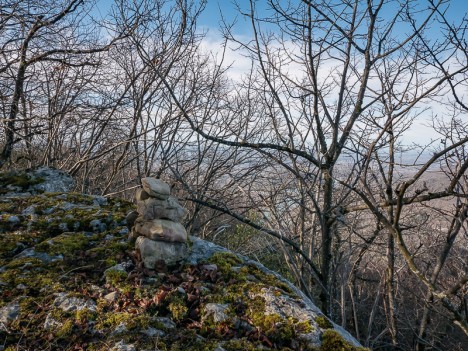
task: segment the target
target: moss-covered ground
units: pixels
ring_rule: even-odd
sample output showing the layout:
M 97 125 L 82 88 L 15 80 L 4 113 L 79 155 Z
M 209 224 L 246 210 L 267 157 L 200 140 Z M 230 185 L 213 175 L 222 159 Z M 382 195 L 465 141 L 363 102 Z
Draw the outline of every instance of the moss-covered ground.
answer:
M 274 289 L 275 294 L 297 298 L 288 286 L 272 275 L 266 274 L 255 266 L 247 264 L 233 254 L 217 253 L 206 262 L 150 271 L 144 268 L 128 239 L 124 219 L 133 204 L 117 199 L 108 199 L 106 206 L 95 204 L 92 197 L 76 194 L 63 194 L 55 193 L 10 199 L 0 197 L 0 308 L 16 303 L 20 306 L 18 316 L 0 329 L 0 344 L 7 350 L 108 350 L 119 341 L 135 345 L 137 350 L 157 350 L 174 351 L 179 350 L 210 351 L 221 345 L 225 351 L 266 350 L 313 350 L 300 341 L 299 335 L 311 332 L 317 324 L 265 313 L 265 302 L 260 293 L 265 289 Z M 323 346 L 318 350 L 356 350 L 330 328 L 323 333 Z M 224 321 L 215 322 L 212 316 L 205 313 L 206 304 L 222 304 L 227 306 Z M 93 308 L 64 309 L 57 301 L 62 296 L 73 298 L 77 301 L 90 302 Z M 110 268 L 120 263 L 125 267 L 125 271 Z M 162 321 L 162 317 L 170 319 L 176 327 Z
M 0 173 L 0 195 L 5 194 L 9 192 L 13 189 L 21 191 L 25 191 L 31 186 L 33 186 L 41 183 L 45 180 L 39 177 L 35 177 L 30 174 L 26 172 L 10 172 L 6 173 Z

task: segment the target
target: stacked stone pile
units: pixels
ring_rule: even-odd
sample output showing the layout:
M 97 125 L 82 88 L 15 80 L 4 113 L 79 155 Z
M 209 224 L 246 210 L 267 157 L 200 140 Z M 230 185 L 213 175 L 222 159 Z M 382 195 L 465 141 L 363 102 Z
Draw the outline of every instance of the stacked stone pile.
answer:
M 170 186 L 159 179 L 148 177 L 141 180 L 143 188 L 136 191 L 137 213 L 128 214 L 127 221 L 133 224 L 130 234 L 132 238 L 136 239 L 136 248 L 140 253 L 144 264 L 146 268 L 154 269 L 158 261 L 163 261 L 168 265 L 172 265 L 184 260 L 188 255 L 187 240 L 187 233 L 184 227 L 180 222 L 185 218 L 187 212 L 178 202 L 176 198 L 170 195 Z

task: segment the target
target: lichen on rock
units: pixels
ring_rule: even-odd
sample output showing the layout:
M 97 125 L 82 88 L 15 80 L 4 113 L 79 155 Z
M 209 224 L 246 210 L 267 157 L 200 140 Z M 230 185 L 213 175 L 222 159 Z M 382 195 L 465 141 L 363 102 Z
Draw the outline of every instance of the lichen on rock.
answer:
M 74 184 L 73 178 L 65 172 L 54 168 L 46 167 L 40 167 L 32 170 L 14 171 L 6 173 L 0 174 L 0 195 L 10 194 L 27 193 L 34 194 L 48 192 L 66 192 L 71 190 Z

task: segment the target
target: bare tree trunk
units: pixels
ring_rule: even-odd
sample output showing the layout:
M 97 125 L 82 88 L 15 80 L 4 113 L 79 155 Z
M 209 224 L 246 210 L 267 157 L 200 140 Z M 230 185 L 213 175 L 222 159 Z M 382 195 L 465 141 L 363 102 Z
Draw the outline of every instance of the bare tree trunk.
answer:
M 19 103 L 22 97 L 26 70 L 28 65 L 27 60 L 27 54 L 30 41 L 39 28 L 40 21 L 38 18 L 30 30 L 21 47 L 19 64 L 15 80 L 15 86 L 7 121 L 5 125 L 5 144 L 1 153 L 0 154 L 0 170 L 4 165 L 10 159 L 15 141 L 14 139 L 15 133 L 15 124 L 19 109 Z
M 387 269 L 385 273 L 385 278 L 386 296 L 388 304 L 388 310 L 387 321 L 392 341 L 392 344 L 395 349 L 398 347 L 398 332 L 396 320 L 396 309 L 395 288 L 394 284 L 395 254 L 394 239 L 391 233 L 388 233 L 387 242 Z
M 395 269 L 395 247 L 394 238 L 391 232 L 388 232 L 387 237 L 387 267 L 385 279 L 386 292 L 388 303 L 388 314 L 387 319 L 393 347 L 396 349 L 398 346 L 398 333 L 396 317 L 395 279 L 394 281 Z M 395 141 L 391 111 L 388 106 L 386 106 L 388 117 L 388 132 L 390 140 L 389 141 L 389 162 L 387 176 L 386 192 L 387 200 L 390 201 L 393 199 L 393 182 L 395 159 Z M 389 220 L 393 223 L 395 218 L 394 217 L 393 206 L 388 206 L 388 212 Z
M 330 306 L 330 294 L 329 290 L 332 285 L 333 277 L 330 277 L 330 272 L 332 256 L 332 240 L 333 238 L 331 212 L 332 208 L 333 180 L 330 168 L 323 171 L 324 176 L 323 195 L 323 211 L 320 218 L 321 222 L 321 272 L 323 279 L 322 283 L 324 288 L 321 292 L 320 295 L 321 308 L 324 314 L 329 315 L 331 311 Z

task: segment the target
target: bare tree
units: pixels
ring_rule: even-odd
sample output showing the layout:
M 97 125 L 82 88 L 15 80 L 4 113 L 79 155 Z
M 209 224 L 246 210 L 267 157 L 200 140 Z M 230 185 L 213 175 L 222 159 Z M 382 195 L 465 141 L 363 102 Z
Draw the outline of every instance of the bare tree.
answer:
M 38 70 L 38 66 L 47 62 L 50 68 L 58 70 L 62 68 L 90 66 L 99 64 L 99 53 L 105 51 L 110 47 L 111 43 L 119 38 L 119 33 L 108 43 L 104 43 L 93 35 L 93 29 L 87 21 L 87 9 L 82 0 L 69 0 L 71 1 L 49 2 L 35 1 L 31 2 L 15 1 L 2 1 L 2 25 L 2 64 L 0 72 L 7 80 L 2 83 L 4 88 L 3 99 L 6 107 L 3 125 L 5 136 L 0 157 L 0 166 L 4 165 L 10 158 L 15 144 L 24 139 L 18 132 L 18 116 L 27 112 L 21 110 L 21 103 L 25 96 L 25 85 L 29 79 L 31 74 Z
M 226 52 L 232 47 L 251 60 L 251 69 L 239 81 L 228 80 L 225 56 L 218 62 L 201 50 L 197 20 L 206 2 L 157 0 L 116 1 L 105 25 L 92 22 L 87 11 L 92 3 L 78 0 L 41 2 L 3 0 L 0 12 L 0 100 L 4 133 L 0 165 L 51 165 L 70 171 L 77 179 L 81 191 L 106 194 L 127 194 L 141 176 L 153 175 L 167 179 L 192 210 L 187 223 L 192 233 L 209 238 L 236 235 L 250 239 L 248 245 L 235 245 L 257 258 L 274 250 L 286 261 L 291 277 L 310 297 L 319 297 L 324 312 L 355 332 L 368 346 L 407 349 L 413 339 L 417 350 L 438 346 L 437 332 L 451 320 L 466 334 L 466 263 L 463 259 L 466 226 L 467 172 L 466 102 L 464 92 L 468 68 L 465 19 L 454 25 L 446 16 L 447 1 L 387 1 L 303 0 L 292 2 L 274 0 L 239 2 L 240 19 L 250 27 L 251 38 L 235 36 L 232 25 L 223 27 Z M 442 132 L 442 142 L 411 146 L 405 136 L 415 123 L 437 110 L 434 105 L 445 107 L 433 129 Z M 428 180 L 437 164 L 445 175 L 439 188 Z M 113 35 L 110 40 L 103 40 L 103 28 Z M 411 152 L 421 153 L 408 161 Z M 435 39 L 434 30 L 442 34 Z
M 379 236 L 385 235 L 387 265 L 383 283 L 388 331 L 394 348 L 399 348 L 398 312 L 395 285 L 397 263 L 403 262 L 410 270 L 450 312 L 459 326 L 466 332 L 465 323 L 448 296 L 427 279 L 414 261 L 412 252 L 405 243 L 402 226 L 414 210 L 414 205 L 442 198 L 464 196 L 455 188 L 466 169 L 466 162 L 452 175 L 448 186 L 441 191 L 430 192 L 415 185 L 433 163 L 447 158 L 451 152 L 465 146 L 468 140 L 465 136 L 437 151 L 428 162 L 415 166 L 416 170 L 409 179 L 399 179 L 397 155 L 402 149 L 400 144 L 401 136 L 435 101 L 441 101 L 447 92 L 455 90 L 454 96 L 463 104 L 459 89 L 468 70 L 463 32 L 445 18 L 446 1 L 433 1 L 428 8 L 409 1 L 333 1 L 329 2 L 304 0 L 295 4 L 271 0 L 259 11 L 254 0 L 245 8 L 239 3 L 239 9 L 251 27 L 252 37 L 245 41 L 238 39 L 226 26 L 225 37 L 252 60 L 252 69 L 232 94 L 229 106 L 209 116 L 184 109 L 182 101 L 169 84 L 165 84 L 191 128 L 206 139 L 231 147 L 252 150 L 275 166 L 269 169 L 271 178 L 286 175 L 296 180 L 295 191 L 285 188 L 281 190 L 284 204 L 296 203 L 297 207 L 281 207 L 276 198 L 262 199 L 261 191 L 249 189 L 251 200 L 262 207 L 267 200 L 270 216 L 277 215 L 275 228 L 268 228 L 237 214 L 224 204 L 204 203 L 282 239 L 300 253 L 319 282 L 322 309 L 331 316 L 335 315 L 339 301 L 336 295 L 341 264 L 344 256 L 341 228 L 349 226 L 350 217 L 358 211 L 366 210 L 368 220 L 376 230 L 352 231 L 352 244 L 367 250 Z M 447 35 L 436 42 L 427 35 L 431 24 Z M 294 226 L 285 220 L 292 212 L 302 218 L 302 224 Z M 213 132 L 222 120 L 224 134 Z M 280 223 L 287 224 L 289 234 L 284 236 Z M 464 286 L 463 278 L 453 288 Z M 450 33 L 457 33 L 456 40 Z

